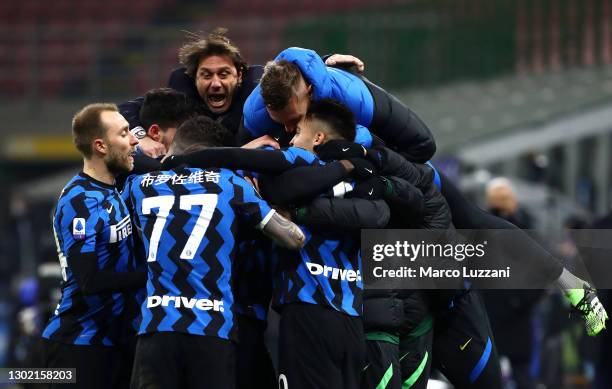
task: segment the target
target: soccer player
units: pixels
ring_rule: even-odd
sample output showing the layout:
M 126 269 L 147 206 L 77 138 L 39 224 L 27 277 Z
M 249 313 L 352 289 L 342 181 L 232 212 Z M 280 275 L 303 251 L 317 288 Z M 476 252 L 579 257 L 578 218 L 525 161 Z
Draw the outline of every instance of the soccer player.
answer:
M 233 388 L 235 379 L 235 343 L 237 333 L 234 310 L 234 295 L 231 287 L 233 262 L 237 246 L 237 230 L 240 221 L 258 229 L 281 246 L 293 250 L 299 249 L 304 243 L 304 236 L 298 227 L 282 217 L 268 206 L 245 180 L 229 170 L 216 168 L 200 169 L 182 166 L 169 171 L 161 171 L 130 178 L 125 189 L 129 194 L 129 202 L 136 215 L 135 221 L 144 244 L 149 270 L 146 301 L 142 306 L 142 319 L 136 353 L 132 385 L 136 388 L 154 387 L 169 388 L 179 387 L 192 388 Z M 185 122 L 175 135 L 169 154 L 179 154 L 204 148 L 219 146 L 226 132 L 221 125 L 206 117 L 198 117 Z
M 163 144 L 165 151 L 169 148 L 178 127 L 193 114 L 191 104 L 189 103 L 185 94 L 170 88 L 159 88 L 148 91 L 144 96 L 138 115 L 140 122 L 143 127 L 138 137 L 142 139 L 145 135 L 154 141 Z M 160 155 L 151 155 L 151 157 L 157 157 Z
M 142 104 L 139 108 L 138 117 L 144 127 L 130 131 L 139 139 L 146 137 L 163 147 L 157 148 L 151 148 L 147 150 L 148 155 L 137 147 L 134 169 L 128 173 L 122 174 L 117 177 L 117 186 L 121 191 L 129 174 L 141 174 L 159 169 L 161 159 L 172 142 L 177 129 L 185 120 L 192 116 L 192 109 L 184 94 L 170 88 L 159 88 L 148 91 L 143 98 Z
M 365 355 L 365 345 L 362 318 L 362 293 L 361 266 L 358 235 L 341 231 L 331 231 L 319 232 L 303 227 L 307 238 L 305 246 L 297 258 L 286 252 L 279 253 L 281 258 L 275 286 L 274 306 L 281 313 L 279 355 L 279 388 L 358 388 Z M 305 133 L 316 133 L 324 137 L 353 139 L 355 134 L 355 120 L 339 120 L 336 114 L 314 107 L 309 113 L 310 120 L 303 122 Z M 313 152 L 313 141 L 305 138 L 291 141 L 294 146 Z M 311 130 L 310 126 L 315 126 L 323 132 Z
M 431 364 L 432 340 L 431 312 L 428 293 L 411 290 L 364 290 L 364 325 L 366 334 L 367 358 L 363 371 L 361 387 L 365 389 L 381 387 L 391 388 L 416 387 L 427 383 Z M 351 155 L 365 155 L 372 162 L 379 173 L 394 181 L 396 176 L 413 183 L 422 195 L 423 200 L 418 212 L 407 214 L 405 200 L 386 197 L 392 216 L 387 228 L 421 228 L 439 230 L 447 230 L 452 224 L 447 204 L 433 183 L 433 169 L 428 165 L 411 163 L 398 154 L 387 148 L 366 149 L 345 139 L 337 139 L 323 142 L 319 139 L 322 135 L 312 134 L 312 126 L 305 131 L 303 125 L 304 119 L 298 126 L 292 143 L 315 142 L 314 149 L 323 160 L 333 160 Z M 310 102 L 308 110 L 325 102 L 326 99 Z
M 328 97 L 336 98 L 347 105 L 356 115 L 358 124 L 367 126 L 410 161 L 424 162 L 433 156 L 435 145 L 430 132 L 418 117 L 391 95 L 367 81 L 345 71 L 327 67 L 314 51 L 298 48 L 289 48 L 280 53 L 275 60 L 267 65 L 260 84 L 247 99 L 243 113 L 245 126 L 253 136 L 263 135 L 279 125 L 292 132 L 305 113 L 310 101 Z M 530 256 L 539 262 L 534 264 L 540 271 L 531 273 L 536 284 L 554 283 L 563 290 L 570 303 L 582 316 L 587 334 L 593 336 L 603 330 L 608 317 L 593 288 L 585 281 L 577 277 L 563 267 L 562 263 L 526 235 L 523 235 L 521 250 L 527 250 Z M 453 223 L 458 229 L 511 229 L 521 233 L 517 227 L 482 210 L 469 202 L 447 178 L 436 172 L 435 179 L 451 210 Z M 519 248 L 515 245 L 507 248 L 514 258 L 521 258 L 525 253 L 515 251 Z
M 72 126 L 74 143 L 83 157 L 83 170 L 66 185 L 59 199 L 55 212 L 53 225 L 62 275 L 62 298 L 42 334 L 45 366 L 51 368 L 76 368 L 76 388 L 102 388 L 119 387 L 118 380 L 122 364 L 132 362 L 123 360 L 120 346 L 124 339 L 124 293 L 144 287 L 147 273 L 129 271 L 135 267 L 132 256 L 132 227 L 128 209 L 115 188 L 115 175 L 132 170 L 134 149 L 138 142 L 130 132 L 127 121 L 120 115 L 116 106 L 112 104 L 92 104 L 85 107 L 74 116 Z

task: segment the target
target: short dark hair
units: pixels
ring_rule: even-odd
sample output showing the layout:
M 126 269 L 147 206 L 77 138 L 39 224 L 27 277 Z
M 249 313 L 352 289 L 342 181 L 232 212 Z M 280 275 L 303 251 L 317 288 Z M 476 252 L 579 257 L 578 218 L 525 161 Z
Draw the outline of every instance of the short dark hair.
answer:
M 356 135 L 356 121 L 353 112 L 345 105 L 334 99 L 322 99 L 315 101 L 311 101 L 306 114 L 306 120 L 310 120 L 315 119 L 324 122 L 334 134 L 346 140 L 353 141 Z
M 214 55 L 225 56 L 229 57 L 239 74 L 244 74 L 247 69 L 247 63 L 243 58 L 238 48 L 225 36 L 227 29 L 223 28 L 216 28 L 213 32 L 205 36 L 197 34 L 190 34 L 191 41 L 182 46 L 179 50 L 179 62 L 186 68 L 185 73 L 195 79 L 198 67 L 201 60 Z
M 72 131 L 74 144 L 81 154 L 86 158 L 90 158 L 93 153 L 91 146 L 92 140 L 99 138 L 105 138 L 107 130 L 101 120 L 101 113 L 107 111 L 118 112 L 117 105 L 110 103 L 94 103 L 86 106 L 76 113 L 72 121 Z
M 260 83 L 262 97 L 267 107 L 273 110 L 279 110 L 285 108 L 293 95 L 295 95 L 297 85 L 302 76 L 300 69 L 296 64 L 283 60 L 271 61 L 266 64 Z
M 184 93 L 182 93 L 170 88 L 160 88 L 150 90 L 145 94 L 143 102 L 139 112 L 139 118 L 142 125 L 147 130 L 151 125 L 156 124 L 164 129 L 172 127 L 177 127 L 191 116 L 191 109 Z
M 173 140 L 172 147 L 175 154 L 180 154 L 185 152 L 185 150 L 197 147 L 214 147 L 227 146 L 231 144 L 232 134 L 221 124 L 206 116 L 198 116 L 190 118 L 186 121 L 178 128 Z

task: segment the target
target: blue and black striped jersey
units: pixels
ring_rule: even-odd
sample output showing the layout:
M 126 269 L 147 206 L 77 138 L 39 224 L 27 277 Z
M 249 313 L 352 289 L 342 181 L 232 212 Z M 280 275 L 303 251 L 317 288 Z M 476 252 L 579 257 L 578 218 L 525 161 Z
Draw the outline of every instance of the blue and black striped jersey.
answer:
M 306 237 L 306 242 L 303 248 L 297 252 L 278 248 L 278 259 L 275 263 L 277 267 L 274 272 L 274 299 L 273 303 L 276 309 L 282 309 L 282 305 L 297 302 L 325 305 L 352 316 L 360 316 L 362 312 L 362 297 L 363 285 L 361 277 L 360 239 L 351 235 L 342 233 L 320 232 L 313 233 L 306 226 L 300 226 Z M 312 153 L 306 150 L 294 147 L 282 150 L 286 163 L 297 166 L 325 164 Z
M 227 169 L 215 169 L 178 168 L 170 171 L 155 172 L 130 178 L 125 189 L 128 193 L 128 204 L 134 211 L 134 222 L 144 245 L 148 266 L 147 299 L 142 305 L 142 319 L 139 334 L 168 331 L 219 337 L 225 339 L 236 339 L 236 329 L 234 323 L 234 297 L 231 287 L 232 267 L 237 248 L 236 238 L 240 221 L 262 228 L 274 212 L 244 179 Z
M 54 216 L 53 226 L 62 274 L 62 294 L 61 299 L 42 335 L 44 338 L 70 344 L 81 345 L 101 345 L 112 346 L 122 341 L 123 333 L 123 325 L 124 295 L 119 292 L 105 292 L 90 294 L 85 294 L 79 285 L 70 264 L 80 260 L 84 260 L 85 256 L 96 255 L 98 268 L 102 271 L 123 272 L 133 270 L 134 265 L 131 253 L 133 247 L 132 236 L 132 227 L 128 210 L 115 187 L 98 181 L 81 172 L 72 179 L 64 188 L 58 202 Z
M 300 226 L 306 237 L 305 246 L 297 253 L 289 250 L 279 249 L 279 257 L 274 278 L 274 308 L 281 311 L 283 305 L 298 302 L 313 304 L 326 305 L 336 310 L 352 316 L 362 316 L 362 303 L 363 285 L 361 274 L 360 239 L 340 233 L 335 234 L 329 233 L 322 234 L 312 232 L 306 227 Z

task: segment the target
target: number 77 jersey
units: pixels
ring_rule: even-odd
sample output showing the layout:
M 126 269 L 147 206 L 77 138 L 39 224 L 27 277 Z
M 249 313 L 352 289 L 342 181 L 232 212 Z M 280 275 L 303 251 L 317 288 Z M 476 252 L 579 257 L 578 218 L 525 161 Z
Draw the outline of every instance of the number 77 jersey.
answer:
M 148 268 L 147 297 L 141 306 L 142 318 L 139 334 L 169 331 L 217 337 L 236 340 L 233 310 L 234 299 L 231 287 L 232 265 L 238 244 L 236 239 L 239 223 L 247 223 L 256 228 L 263 228 L 274 212 L 269 206 L 244 179 L 227 169 L 211 169 L 180 168 L 171 170 L 130 177 L 124 190 L 124 197 L 133 214 L 133 219 L 143 244 Z

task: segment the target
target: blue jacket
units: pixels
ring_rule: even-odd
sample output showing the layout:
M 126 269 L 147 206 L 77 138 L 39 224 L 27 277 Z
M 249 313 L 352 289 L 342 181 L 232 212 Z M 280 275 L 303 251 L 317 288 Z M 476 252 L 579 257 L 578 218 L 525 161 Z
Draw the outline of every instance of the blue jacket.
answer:
M 402 152 L 410 161 L 422 163 L 430 159 L 435 151 L 435 142 L 431 133 L 427 127 L 417 116 L 398 100 L 383 89 L 368 81 L 346 71 L 326 66 L 320 56 L 312 50 L 293 47 L 281 52 L 274 60 L 285 60 L 296 64 L 300 69 L 307 82 L 313 86 L 313 99 L 333 98 L 347 105 L 354 113 L 358 124 L 368 128 L 381 138 L 390 147 Z M 280 126 L 270 118 L 261 95 L 261 90 L 259 84 L 251 93 L 244 104 L 243 113 L 244 127 L 254 137 L 259 137 Z M 356 142 L 369 146 L 371 142 L 371 134 L 364 128 L 357 127 Z
M 333 98 L 346 104 L 355 114 L 358 125 L 355 141 L 368 147 L 372 145 L 372 138 L 370 133 L 365 127 L 369 126 L 372 120 L 373 108 L 373 99 L 362 80 L 353 74 L 337 69 L 326 66 L 320 56 L 315 52 L 311 50 L 293 47 L 283 51 L 276 57 L 275 61 L 284 60 L 294 63 L 299 67 L 307 82 L 313 86 L 313 99 Z M 254 138 L 267 134 L 269 129 L 279 126 L 270 118 L 261 95 L 261 89 L 259 84 L 245 101 L 243 111 L 244 126 Z

